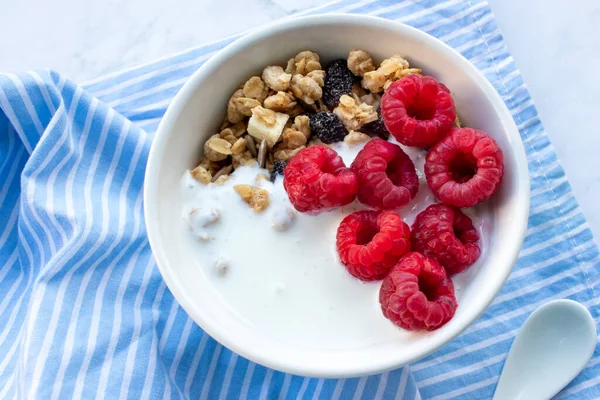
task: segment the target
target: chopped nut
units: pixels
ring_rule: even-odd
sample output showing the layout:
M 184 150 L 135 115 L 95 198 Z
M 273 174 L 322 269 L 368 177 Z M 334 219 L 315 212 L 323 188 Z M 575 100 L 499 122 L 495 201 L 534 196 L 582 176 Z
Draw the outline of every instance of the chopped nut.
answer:
M 282 133 L 284 127 L 289 118 L 287 114 L 280 113 L 258 106 L 252 110 L 252 116 L 249 121 L 248 126 L 248 133 L 259 140 L 265 139 L 270 148 L 277 142 Z
M 269 204 L 269 200 L 268 193 L 266 190 L 258 188 L 253 188 L 252 193 L 252 204 L 251 205 L 254 210 L 259 212 L 265 209 Z
M 252 76 L 244 85 L 243 90 L 243 94 L 245 97 L 254 99 L 260 102 L 264 101 L 268 94 L 268 88 L 261 78 L 257 76 Z
M 318 69 L 320 70 L 314 70 L 305 75 L 314 80 L 321 87 L 325 86 L 324 85 L 325 72 L 326 71 Z
M 297 130 L 290 128 L 286 128 L 288 129 L 284 129 L 282 136 L 283 140 L 283 146 L 288 149 L 294 149 L 301 146 L 305 145 L 307 141 L 307 137 L 301 132 Z
M 364 103 L 359 103 L 351 97 L 347 95 L 341 95 L 339 106 L 335 108 L 333 112 L 340 118 L 347 130 L 357 130 L 363 125 L 378 119 L 378 114 L 372 106 Z
M 360 50 L 351 50 L 348 56 L 348 67 L 354 75 L 359 76 L 364 76 L 365 73 L 375 70 L 375 69 L 372 57 L 364 51 Z
M 222 175 L 218 177 L 213 183 L 217 185 L 221 185 L 227 181 L 231 177 L 228 175 Z
M 262 75 L 262 79 L 270 89 L 277 91 L 284 91 L 288 90 L 291 80 L 292 76 L 290 73 L 286 73 L 281 66 L 267 66 L 263 71 Z
M 454 122 L 454 126 L 459 128 L 462 127 L 462 124 L 460 119 L 458 115 L 457 115 Z
M 280 91 L 276 94 L 268 97 L 264 100 L 264 106 L 265 108 L 280 112 L 288 112 L 292 110 L 297 104 L 293 95 L 287 92 Z
M 258 174 L 255 179 L 256 183 L 259 184 L 262 182 L 260 181 L 269 181 L 270 179 L 268 175 L 261 173 L 262 174 Z
M 190 172 L 192 176 L 195 180 L 204 184 L 207 184 L 211 182 L 211 173 L 202 166 L 200 165 L 195 168 L 190 171 Z
M 265 139 L 263 139 L 260 144 L 258 151 L 257 161 L 259 166 L 259 167 L 263 168 L 265 164 L 267 151 L 267 143 Z
M 247 141 L 243 138 L 239 138 L 234 142 L 231 148 L 232 155 L 233 154 L 238 154 L 243 153 L 246 149 Z
M 361 82 L 361 86 L 366 89 L 373 93 L 377 93 L 383 91 L 383 87 L 387 80 L 386 76 L 378 70 L 373 71 L 365 73 Z
M 346 143 L 351 145 L 354 144 L 360 143 L 364 143 L 368 142 L 371 138 L 369 135 L 359 132 L 354 131 L 350 131 L 348 135 L 345 136 L 344 141 Z
M 200 161 L 199 166 L 203 167 L 213 175 L 220 169 L 220 165 L 212 161 L 205 157 L 202 157 Z
M 321 65 L 319 62 L 319 57 L 316 53 L 309 51 L 303 51 L 294 56 L 294 73 L 305 75 L 312 71 L 321 69 Z
M 263 211 L 269 204 L 269 200 L 268 193 L 266 190 L 255 187 L 248 185 L 235 185 L 234 189 L 242 199 L 249 205 L 257 212 Z
M 294 149 L 284 149 L 276 151 L 273 155 L 276 160 L 288 160 L 290 159 L 297 154 L 303 149 L 307 147 L 305 146 L 301 146 Z
M 257 156 L 257 152 L 256 145 L 251 135 L 246 135 L 245 138 L 247 145 L 246 143 L 246 148 L 250 151 L 253 157 L 255 157 Z
M 227 158 L 227 156 L 231 154 L 231 143 L 221 138 L 217 134 L 208 139 L 204 145 L 204 153 L 205 157 L 212 161 L 221 161 Z
M 301 100 L 305 103 L 310 105 L 315 103 L 316 100 L 321 99 L 322 95 L 322 91 L 321 87 L 314 79 L 297 74 L 292 77 L 291 89 L 295 97 Z
M 252 116 L 252 109 L 256 107 L 261 105 L 259 101 L 255 99 L 244 97 L 240 97 L 235 99 L 233 103 L 236 108 L 238 112 L 245 116 Z
M 223 129 L 219 134 L 219 137 L 227 141 L 232 144 L 236 142 L 237 140 L 237 138 L 233 133 L 231 129 L 232 128 L 225 128 L 227 129 Z
M 238 89 L 232 95 L 228 102 L 227 109 L 227 118 L 230 123 L 235 124 L 242 121 L 244 119 L 244 115 L 239 111 L 235 103 L 237 98 L 243 97 L 243 90 Z
M 252 156 L 252 155 L 249 151 L 245 151 L 247 152 L 232 155 L 232 160 L 233 168 L 237 169 L 241 166 L 245 166 L 252 165 L 255 161 L 255 160 Z
M 307 139 L 309 138 L 311 134 L 309 117 L 305 115 L 300 115 L 295 117 L 293 126 L 292 127 L 301 132 L 302 132 Z

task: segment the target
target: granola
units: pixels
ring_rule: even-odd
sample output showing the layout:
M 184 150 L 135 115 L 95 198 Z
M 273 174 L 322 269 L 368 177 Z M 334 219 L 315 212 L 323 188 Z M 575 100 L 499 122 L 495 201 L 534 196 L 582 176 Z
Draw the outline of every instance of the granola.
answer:
M 399 55 L 393 55 L 393 56 L 383 61 L 378 69 L 364 73 L 361 83 L 362 87 L 374 93 L 378 93 L 384 91 L 395 81 L 411 74 L 420 74 L 423 70 L 416 68 L 410 68 L 409 62 L 406 59 Z
M 269 92 L 269 88 L 261 78 L 257 76 L 253 76 L 245 83 L 242 90 L 245 97 L 257 100 L 261 103 L 267 97 Z
M 421 73 L 420 69 L 412 68 L 406 59 L 396 54 L 388 58 L 378 65 L 370 54 L 360 49 L 354 49 L 348 53 L 347 67 L 358 79 L 354 84 L 350 93 L 339 98 L 339 104 L 334 108 L 329 108 L 323 103 L 325 69 L 318 54 L 309 50 L 299 52 L 288 60 L 287 65 L 266 65 L 259 75 L 250 77 L 233 92 L 226 106 L 225 119 L 217 134 L 212 135 L 204 144 L 204 156 L 196 167 L 190 171 L 196 180 L 205 184 L 223 184 L 235 169 L 246 165 L 257 165 L 271 171 L 276 161 L 287 161 L 304 148 L 316 145 L 326 145 L 311 131 L 309 115 L 325 111 L 334 113 L 341 121 L 348 132 L 342 140 L 349 144 L 366 142 L 371 136 L 358 132 L 364 126 L 379 119 L 378 111 L 382 93 L 392 82 L 412 73 Z
M 291 80 L 292 76 L 290 73 L 286 73 L 281 66 L 267 66 L 262 73 L 262 79 L 266 84 L 269 88 L 275 91 L 287 91 L 290 85 Z
M 354 75 L 359 76 L 364 76 L 365 73 L 375 70 L 374 63 L 372 57 L 366 52 L 362 50 L 353 50 L 349 52 L 348 61 L 348 67 Z
M 267 191 L 263 189 L 257 187 L 253 187 L 249 185 L 237 185 L 233 188 L 241 198 L 245 202 L 256 212 L 260 212 L 267 208 L 269 204 L 269 196 Z
M 374 107 L 367 104 L 358 102 L 353 98 L 347 95 L 342 95 L 338 106 L 333 111 L 341 120 L 344 125 L 344 127 L 350 131 L 359 129 L 364 125 L 370 122 L 377 120 L 378 115 Z

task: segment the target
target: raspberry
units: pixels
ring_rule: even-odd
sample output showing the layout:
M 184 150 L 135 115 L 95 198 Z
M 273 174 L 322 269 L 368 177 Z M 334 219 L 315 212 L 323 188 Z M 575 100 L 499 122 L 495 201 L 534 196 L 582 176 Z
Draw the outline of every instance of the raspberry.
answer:
M 455 128 L 444 138 L 430 149 L 427 155 L 424 169 L 429 187 L 444 204 L 460 207 L 470 207 L 488 198 L 497 191 L 503 175 L 503 153 L 494 139 L 484 132 L 469 128 Z
M 381 102 L 382 115 L 388 130 L 403 145 L 425 148 L 434 144 L 448 133 L 456 117 L 456 113 L 454 103 L 449 91 L 445 86 L 432 77 L 415 74 L 411 74 L 391 84 L 383 96 Z
M 436 259 L 445 269 L 449 276 L 464 271 L 480 257 L 479 235 L 470 218 L 462 213 L 459 209 L 439 204 L 430 206 L 418 215 L 411 229 L 411 242 L 414 250 Z
M 343 140 L 348 132 L 339 118 L 336 114 L 329 112 L 321 112 L 310 115 L 309 120 L 309 125 L 312 133 L 316 135 L 322 142 L 328 144 Z
M 340 224 L 337 231 L 336 243 L 339 256 L 349 273 L 355 277 L 364 281 L 370 281 L 384 278 L 388 271 L 400 258 L 404 254 L 410 250 L 410 230 L 407 224 L 403 222 L 399 214 L 392 210 L 380 211 L 357 211 L 345 217 Z
M 436 330 L 452 318 L 458 305 L 455 297 L 453 283 L 436 260 L 416 252 L 410 252 L 403 257 L 390 271 L 387 277 L 383 280 L 379 295 L 379 299 L 384 316 L 400 327 L 409 330 Z
M 279 175 L 283 176 L 285 167 L 286 166 L 288 162 L 283 160 L 276 160 L 274 163 L 273 168 L 270 175 L 270 181 L 274 183 L 278 175 Z
M 376 209 L 384 209 L 395 208 L 405 205 L 416 195 L 418 188 L 418 178 L 413 163 L 407 154 L 397 145 L 378 138 L 374 138 L 366 144 L 356 157 L 350 168 L 357 174 L 359 186 L 358 197 L 360 202 Z
M 378 115 L 378 119 L 362 126 L 360 130 L 370 134 L 378 136 L 383 139 L 386 140 L 389 138 L 390 134 L 386 127 L 382 117 L 380 113 Z
M 354 76 L 348 67 L 346 59 L 340 59 L 335 61 L 334 61 L 327 66 L 323 89 L 323 94 L 322 98 L 325 104 L 331 109 L 335 108 L 339 103 L 339 99 L 342 95 L 351 93 L 354 80 Z
M 306 212 L 314 214 L 351 203 L 356 196 L 358 182 L 355 173 L 346 167 L 341 157 L 334 150 L 323 146 L 317 145 L 302 150 L 290 160 L 284 171 L 284 187 L 293 206 L 300 212 Z

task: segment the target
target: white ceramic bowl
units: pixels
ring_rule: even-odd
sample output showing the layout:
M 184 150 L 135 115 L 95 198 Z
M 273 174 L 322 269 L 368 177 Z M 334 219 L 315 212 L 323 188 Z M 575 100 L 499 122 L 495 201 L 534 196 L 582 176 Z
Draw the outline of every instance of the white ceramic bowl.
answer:
M 518 131 L 509 111 L 491 84 L 461 55 L 438 40 L 416 29 L 397 23 L 372 17 L 349 15 L 323 15 L 284 20 L 252 32 L 228 46 L 210 59 L 189 79 L 170 105 L 156 133 L 147 166 L 144 197 L 146 225 L 150 243 L 161 273 L 173 295 L 190 316 L 211 336 L 233 351 L 255 362 L 278 370 L 306 376 L 343 377 L 372 374 L 401 366 L 426 356 L 456 336 L 473 322 L 486 308 L 504 284 L 518 255 L 526 230 L 529 205 L 529 182 L 527 161 Z M 350 349 L 306 348 L 275 339 L 246 323 L 231 310 L 193 260 L 193 252 L 183 239 L 179 185 L 181 175 L 197 162 L 204 141 L 218 129 L 228 98 L 238 85 L 270 64 L 285 65 L 286 60 L 301 50 L 310 49 L 321 55 L 324 64 L 334 59 L 346 57 L 352 48 L 365 49 L 379 61 L 394 54 L 403 54 L 414 64 L 447 85 L 453 93 L 459 114 L 466 125 L 486 131 L 497 140 L 505 154 L 505 172 L 500 191 L 495 195 L 493 211 L 488 217 L 492 226 L 487 249 L 474 273 L 470 275 L 460 294 L 460 304 L 454 318 L 439 330 L 414 336 L 409 343 L 398 340 Z

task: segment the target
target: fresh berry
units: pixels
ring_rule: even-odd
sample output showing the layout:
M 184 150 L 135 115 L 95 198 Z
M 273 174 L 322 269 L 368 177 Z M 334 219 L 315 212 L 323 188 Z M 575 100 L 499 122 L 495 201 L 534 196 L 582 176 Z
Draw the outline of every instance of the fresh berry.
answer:
M 339 103 L 339 98 L 343 95 L 351 92 L 355 77 L 347 66 L 347 62 L 344 58 L 334 61 L 327 66 L 323 89 L 323 94 L 322 98 L 325 104 L 331 109 L 335 108 Z
M 418 215 L 411 229 L 411 243 L 414 250 L 436 259 L 445 269 L 449 276 L 464 271 L 480 257 L 479 235 L 472 223 L 471 219 L 456 208 L 440 204 L 430 206 Z
M 341 157 L 334 150 L 324 146 L 316 145 L 302 150 L 290 160 L 284 171 L 284 187 L 293 206 L 300 212 L 306 212 L 314 214 L 351 203 L 356 197 L 358 183 L 355 173 L 346 167 Z
M 387 141 L 390 135 L 390 134 L 386 127 L 382 117 L 380 113 L 378 115 L 378 119 L 374 121 L 364 125 L 361 127 L 361 131 L 368 133 L 372 135 L 375 135 Z
M 440 83 L 434 77 L 411 74 L 391 84 L 383 96 L 381 102 L 382 115 L 388 130 L 403 145 L 425 148 L 434 144 L 447 134 L 451 128 L 456 116 L 455 106 L 449 91 L 446 86 Z
M 403 222 L 399 214 L 391 210 L 379 211 L 357 211 L 345 217 L 340 224 L 337 231 L 336 242 L 338 253 L 342 262 L 350 274 L 359 279 L 366 281 L 378 280 L 384 278 L 389 270 L 400 258 L 404 254 L 410 250 L 410 230 L 407 224 Z
M 312 133 L 316 135 L 322 142 L 328 144 L 339 141 L 342 141 L 348 132 L 337 115 L 331 112 L 324 112 L 313 113 L 309 117 L 309 125 Z
M 368 142 L 358 154 L 351 166 L 358 178 L 358 200 L 362 203 L 377 209 L 387 209 L 400 207 L 407 204 L 416 195 L 418 188 L 418 178 L 413 163 L 407 154 L 397 145 L 378 138 L 374 138 Z
M 274 163 L 273 168 L 270 175 L 270 181 L 274 183 L 277 178 L 278 174 L 279 175 L 283 176 L 285 167 L 287 165 L 288 161 L 280 160 L 276 160 Z
M 444 138 L 430 149 L 427 155 L 424 169 L 429 187 L 444 204 L 460 207 L 470 207 L 490 197 L 498 190 L 503 174 L 503 155 L 502 151 L 494 139 L 484 132 L 469 128 L 455 128 Z
M 433 330 L 437 329 L 449 321 L 453 316 L 458 305 L 455 297 L 453 283 L 446 275 L 445 271 L 436 260 L 416 252 L 412 252 L 405 255 L 391 270 L 383 282 L 380 290 L 379 299 L 384 316 L 400 327 L 409 330 Z

